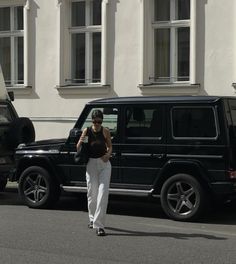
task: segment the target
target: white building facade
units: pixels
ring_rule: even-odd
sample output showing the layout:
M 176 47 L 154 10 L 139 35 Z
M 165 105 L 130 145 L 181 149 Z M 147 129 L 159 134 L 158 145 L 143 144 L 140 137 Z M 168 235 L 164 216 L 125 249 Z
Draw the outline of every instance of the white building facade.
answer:
M 35 126 L 37 139 L 67 137 L 69 133 L 86 102 L 98 98 L 120 96 L 167 95 L 235 95 L 234 83 L 236 83 L 236 23 L 235 19 L 236 1 L 232 0 L 223 1 L 219 0 L 0 0 L 0 61 L 8 89 L 16 94 L 14 104 L 20 116 L 26 116 L 31 118 Z

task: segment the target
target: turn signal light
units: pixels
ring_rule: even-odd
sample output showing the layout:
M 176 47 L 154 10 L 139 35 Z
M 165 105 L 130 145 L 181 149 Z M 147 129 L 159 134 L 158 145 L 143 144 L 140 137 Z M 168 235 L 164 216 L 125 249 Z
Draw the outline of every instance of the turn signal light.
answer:
M 230 179 L 236 179 L 236 171 L 234 170 L 230 170 L 228 171 Z

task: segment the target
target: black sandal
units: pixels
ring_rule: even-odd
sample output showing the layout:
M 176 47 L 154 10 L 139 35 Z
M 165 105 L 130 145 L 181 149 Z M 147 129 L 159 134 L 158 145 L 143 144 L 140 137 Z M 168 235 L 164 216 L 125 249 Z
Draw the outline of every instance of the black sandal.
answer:
M 105 230 L 102 228 L 98 228 L 96 231 L 97 236 L 106 236 Z
M 88 224 L 88 228 L 92 229 L 93 227 L 93 222 L 92 221 Z

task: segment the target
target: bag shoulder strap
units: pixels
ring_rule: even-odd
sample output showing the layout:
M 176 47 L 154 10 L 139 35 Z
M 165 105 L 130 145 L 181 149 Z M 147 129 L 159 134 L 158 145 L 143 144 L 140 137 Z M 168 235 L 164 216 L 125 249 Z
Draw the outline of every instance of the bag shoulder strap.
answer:
M 87 127 L 86 136 L 90 137 L 91 135 L 91 127 Z

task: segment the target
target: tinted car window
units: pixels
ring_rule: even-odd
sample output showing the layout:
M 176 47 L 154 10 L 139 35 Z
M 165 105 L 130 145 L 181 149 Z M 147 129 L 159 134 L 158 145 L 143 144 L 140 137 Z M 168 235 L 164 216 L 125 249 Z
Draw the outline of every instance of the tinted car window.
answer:
M 5 123 L 10 123 L 13 119 L 8 107 L 6 106 L 8 105 L 0 105 L 0 124 Z
M 158 108 L 140 107 L 128 107 L 125 114 L 126 116 L 126 137 L 131 138 L 160 138 L 162 135 L 162 116 L 160 111 Z
M 217 131 L 214 110 L 212 107 L 201 107 L 191 108 L 193 107 L 186 108 L 182 107 L 178 108 L 177 107 L 172 109 L 172 133 L 174 138 L 217 138 Z
M 92 123 L 92 119 L 91 117 L 92 113 L 95 109 L 97 110 L 101 110 L 103 113 L 103 123 L 102 125 L 110 130 L 111 136 L 113 138 L 116 136 L 117 132 L 117 126 L 118 114 L 118 110 L 119 109 L 110 107 L 104 108 L 97 108 L 97 107 L 91 109 L 82 127 L 83 130 L 86 127 L 90 127 Z

